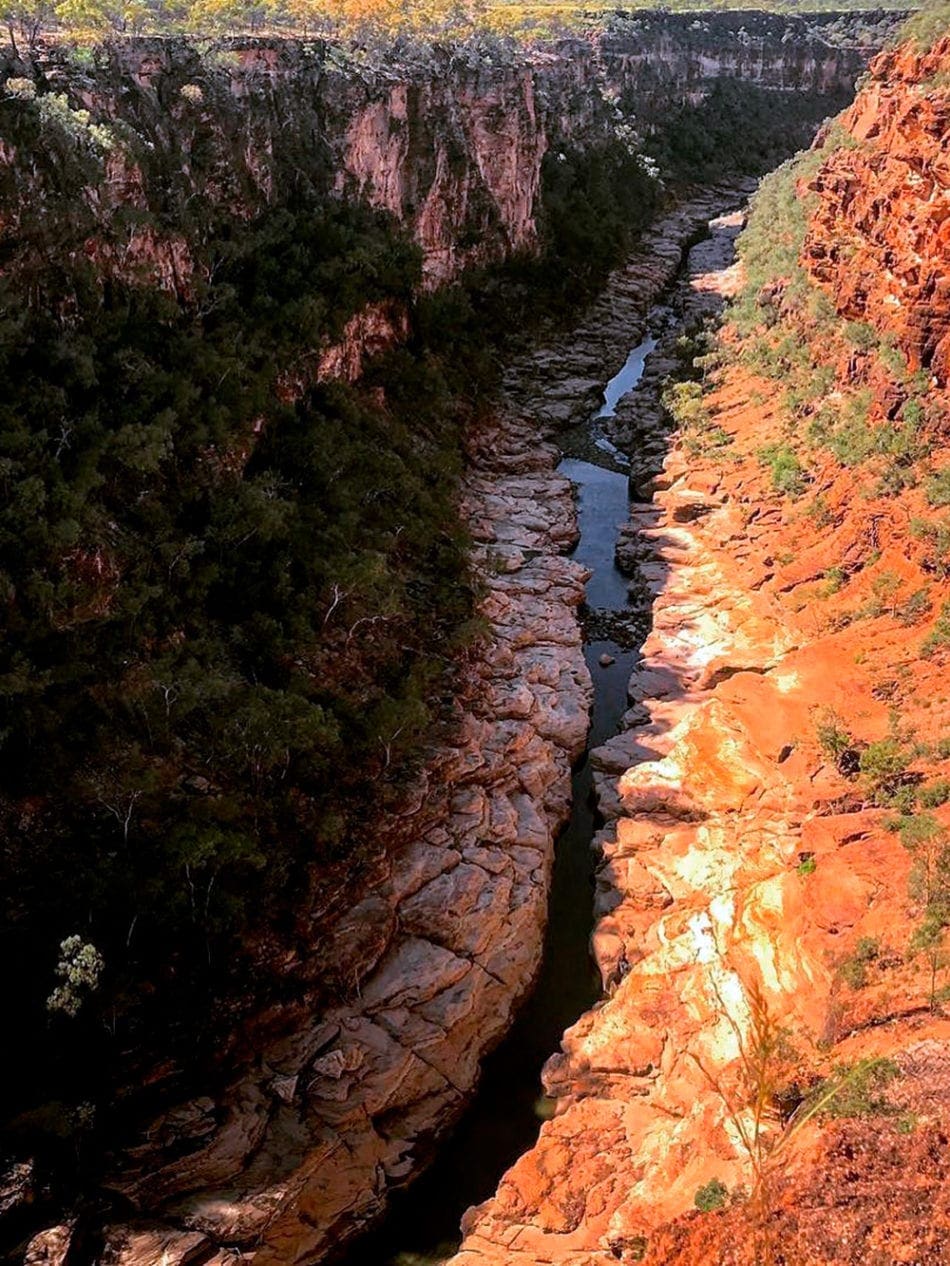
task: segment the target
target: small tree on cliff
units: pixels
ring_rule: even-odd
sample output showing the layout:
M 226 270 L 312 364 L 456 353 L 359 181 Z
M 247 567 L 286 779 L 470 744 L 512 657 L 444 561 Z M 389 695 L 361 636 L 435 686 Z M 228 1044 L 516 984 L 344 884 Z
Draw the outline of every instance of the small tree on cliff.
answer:
M 930 1006 L 935 1010 L 937 1002 L 937 974 L 947 964 L 945 933 L 950 920 L 950 840 L 946 831 L 931 813 L 919 813 L 910 818 L 901 829 L 901 841 L 914 858 L 908 882 L 909 896 L 923 907 L 923 916 L 910 941 L 909 950 L 911 954 L 924 953 L 930 967 Z

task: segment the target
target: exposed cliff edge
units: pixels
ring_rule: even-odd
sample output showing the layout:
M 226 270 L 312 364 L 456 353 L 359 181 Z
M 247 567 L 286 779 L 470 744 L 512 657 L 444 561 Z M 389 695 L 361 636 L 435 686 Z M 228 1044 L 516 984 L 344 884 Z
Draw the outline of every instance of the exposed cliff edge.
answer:
M 102 267 L 151 274 L 170 287 L 187 288 L 190 260 L 183 210 L 189 201 L 230 207 L 246 215 L 286 196 L 288 175 L 296 165 L 328 190 L 361 198 L 408 227 L 423 251 L 426 282 L 438 286 L 468 268 L 536 248 L 543 159 L 553 148 L 588 145 L 631 124 L 648 136 L 681 107 L 699 105 L 719 80 L 736 80 L 785 97 L 790 105 L 812 94 L 825 103 L 849 94 L 854 80 L 894 20 L 881 15 L 814 15 L 808 19 L 760 14 L 712 15 L 707 18 L 646 14 L 614 25 L 604 34 L 523 51 L 489 40 L 447 49 L 342 50 L 323 43 L 258 38 L 222 40 L 204 51 L 184 39 L 128 39 L 97 50 L 94 65 L 76 64 L 56 48 L 43 50 L 27 64 L 6 59 L 0 77 L 32 78 L 38 90 L 62 93 L 91 113 L 80 126 L 116 129 L 111 141 L 103 132 L 87 138 L 106 168 L 70 210 L 87 209 L 94 234 L 83 249 L 101 253 Z M 14 146 L 2 154 L 5 233 L 18 236 L 17 254 L 28 251 L 32 236 L 17 204 L 68 220 L 54 173 L 32 167 Z M 151 229 L 113 225 L 108 221 L 122 207 L 158 217 Z M 137 134 L 148 148 L 144 166 L 129 160 L 122 141 Z M 8 97 L 4 109 L 24 109 L 24 103 Z
M 743 1264 L 945 1260 L 950 1249 L 945 1155 L 950 1028 L 944 1015 L 949 839 L 946 655 L 950 637 L 946 556 L 946 286 L 950 216 L 947 43 L 922 54 L 908 47 L 877 58 L 855 104 L 811 155 L 765 184 L 743 245 L 744 296 L 694 381 L 667 395 L 681 426 L 622 539 L 618 556 L 653 596 L 653 628 L 630 686 L 629 731 L 599 752 L 601 805 L 612 822 L 599 840 L 598 925 L 593 942 L 608 996 L 566 1036 L 544 1079 L 560 1105 L 535 1148 L 507 1173 L 495 1198 L 469 1214 L 458 1266 L 500 1262 Z M 693 284 L 732 293 L 742 284 L 734 271 L 706 277 L 701 265 Z M 645 399 L 639 424 L 654 425 L 655 403 Z

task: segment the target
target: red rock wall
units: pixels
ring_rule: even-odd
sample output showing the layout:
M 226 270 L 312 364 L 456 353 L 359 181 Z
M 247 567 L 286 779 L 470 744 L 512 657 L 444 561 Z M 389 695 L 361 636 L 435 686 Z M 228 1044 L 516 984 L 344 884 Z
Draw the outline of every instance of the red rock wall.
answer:
M 854 104 L 841 118 L 841 124 L 856 144 L 838 150 L 809 185 L 818 198 L 803 253 L 807 268 L 832 298 L 839 313 L 893 334 L 914 368 L 927 367 L 944 386 L 950 373 L 950 146 L 950 38 L 945 38 L 924 54 L 907 47 L 882 53 L 872 63 L 868 80 Z
M 884 55 L 843 125 L 859 143 L 832 153 L 810 185 L 815 200 L 802 261 L 842 315 L 890 333 L 914 364 L 930 367 L 931 451 L 897 492 L 879 484 L 888 460 L 844 466 L 819 444 L 799 446 L 809 463 L 802 490 L 787 496 L 774 486 L 761 450 L 798 440 L 779 380 L 756 377 L 742 362 L 746 344 L 734 328 L 724 335 L 723 365 L 704 399 L 723 446 L 703 449 L 688 432 L 673 435 L 664 467 L 624 532 L 626 558 L 653 595 L 653 627 L 630 685 L 629 729 L 594 753 L 604 814 L 593 947 L 604 978 L 606 999 L 568 1031 L 544 1075 L 558 1106 L 535 1146 L 507 1172 L 494 1198 L 468 1213 L 456 1266 L 608 1266 L 644 1262 L 654 1266 L 830 1266 L 950 1261 L 946 1140 L 950 1126 L 950 1025 L 939 1003 L 931 1008 L 931 964 L 914 939 L 925 915 L 920 861 L 894 828 L 895 808 L 820 743 L 819 726 L 832 710 L 855 753 L 890 736 L 906 755 L 901 787 L 932 787 L 929 809 L 942 832 L 950 832 L 950 802 L 941 802 L 950 772 L 947 638 L 929 643 L 950 598 L 948 567 L 912 526 L 947 520 L 927 497 L 923 462 L 946 466 L 939 422 L 946 392 L 946 280 L 947 42 L 925 56 L 906 49 Z M 782 1113 L 835 1070 L 884 1058 L 893 1076 L 876 1104 L 867 1099 L 842 1120 L 802 1117 L 791 1127 Z M 871 429 L 887 411 L 874 351 L 857 354 L 838 330 L 826 331 L 813 357 L 836 371 L 825 403 L 832 408 L 860 383 L 872 388 Z M 733 1197 L 720 1212 L 696 1212 L 693 1201 L 712 1180 L 725 1184 Z M 947 985 L 946 959 L 937 957 L 937 984 Z

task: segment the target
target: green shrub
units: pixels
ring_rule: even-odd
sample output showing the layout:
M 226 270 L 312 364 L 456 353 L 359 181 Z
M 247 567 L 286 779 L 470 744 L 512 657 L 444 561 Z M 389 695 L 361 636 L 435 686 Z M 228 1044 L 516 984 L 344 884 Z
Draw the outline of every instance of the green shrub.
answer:
M 950 922 L 950 844 L 947 831 L 931 813 L 920 813 L 906 820 L 901 827 L 901 841 L 912 854 L 913 862 L 908 881 L 908 895 L 923 908 L 922 917 L 911 938 L 908 949 L 911 956 L 925 954 L 930 970 L 930 1003 L 932 1010 L 938 1006 L 938 973 L 949 964 L 945 950 L 945 931 Z
M 885 612 L 893 614 L 896 606 L 896 596 L 901 587 L 901 578 L 891 570 L 886 570 L 875 575 L 871 582 L 872 600 L 865 612 L 867 616 L 876 617 Z
M 907 628 L 920 623 L 932 610 L 929 587 L 924 586 L 914 591 L 902 602 L 895 606 L 894 613 L 898 621 Z
M 857 990 L 865 987 L 867 983 L 867 969 L 870 963 L 874 962 L 880 955 L 880 946 L 877 938 L 869 937 L 862 937 L 858 941 L 852 955 L 842 963 L 839 969 L 839 975 L 851 988 Z
M 824 755 L 836 763 L 844 753 L 854 748 L 855 741 L 851 733 L 847 730 L 841 717 L 832 709 L 825 709 L 816 724 L 816 737 Z
M 806 485 L 806 475 L 797 454 L 788 445 L 774 444 L 759 450 L 758 456 L 760 463 L 769 469 L 774 490 L 783 495 L 795 497 L 799 496 L 804 492 Z
M 872 1058 L 849 1065 L 838 1065 L 830 1076 L 811 1093 L 806 1103 L 821 1104 L 820 1115 L 836 1118 L 851 1118 L 887 1114 L 894 1111 L 883 1094 L 887 1088 L 901 1073 L 895 1062 L 885 1058 Z
M 663 386 L 662 401 L 677 427 L 686 430 L 701 429 L 708 425 L 710 420 L 708 411 L 703 400 L 703 392 L 701 384 L 693 381 L 669 381 Z
M 872 326 L 863 322 L 850 321 L 845 323 L 844 332 L 845 337 L 853 346 L 862 351 L 869 351 L 878 347 L 880 339 L 877 330 Z
M 920 805 L 927 809 L 938 807 L 950 800 L 950 779 L 944 777 L 935 780 L 919 789 L 917 794 Z
M 694 1206 L 702 1212 L 708 1212 L 724 1208 L 728 1199 L 729 1191 L 726 1185 L 718 1178 L 714 1178 L 696 1191 L 694 1198 Z
M 875 802 L 889 797 L 896 791 L 909 764 L 909 756 L 899 741 L 892 736 L 868 745 L 861 753 L 859 761 L 860 774 L 869 794 Z
M 911 536 L 925 545 L 924 567 L 928 570 L 942 578 L 950 576 L 950 518 L 935 521 L 913 518 L 910 524 Z
M 808 509 L 808 514 L 813 520 L 818 529 L 829 526 L 834 521 L 834 517 L 823 494 L 818 494 L 813 500 Z M 831 568 L 829 572 L 840 572 L 845 577 L 845 573 L 839 568 Z M 826 580 L 830 573 L 826 572 Z
M 925 493 L 929 504 L 935 508 L 942 508 L 950 505 L 950 465 L 936 472 L 928 478 L 925 484 Z
M 931 658 L 937 651 L 950 644 L 950 599 L 942 605 L 941 610 L 935 625 L 922 644 L 921 649 L 921 655 L 925 658 Z

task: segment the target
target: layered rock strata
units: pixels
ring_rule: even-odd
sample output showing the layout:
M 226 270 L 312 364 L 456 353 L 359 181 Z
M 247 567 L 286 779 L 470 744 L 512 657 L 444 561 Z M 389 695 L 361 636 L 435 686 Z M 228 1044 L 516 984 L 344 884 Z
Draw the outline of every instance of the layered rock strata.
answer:
M 456 1116 L 476 1081 L 480 1058 L 503 1033 L 539 965 L 554 838 L 570 809 L 570 767 L 585 747 L 590 691 L 578 617 L 587 573 L 564 556 L 577 537 L 571 484 L 554 472 L 559 449 L 539 438 L 537 400 L 550 390 L 546 430 L 589 411 L 590 397 L 616 367 L 619 335 L 644 316 L 680 266 L 685 242 L 731 194 L 719 189 L 677 210 L 649 232 L 641 256 L 617 273 L 573 340 L 573 360 L 558 343 L 513 364 L 498 418 L 473 437 L 462 503 L 487 589 L 481 612 L 491 625 L 488 650 L 470 690 L 453 748 L 431 753 L 422 781 L 406 805 L 408 846 L 387 860 L 358 905 L 327 929 L 336 956 L 349 965 L 351 1002 L 317 1018 L 299 1010 L 279 1040 L 264 1041 L 252 1067 L 222 1093 L 183 1104 L 151 1124 L 136 1153 L 122 1160 L 113 1186 L 141 1212 L 140 1219 L 107 1229 L 108 1252 L 116 1263 L 141 1262 L 159 1238 L 170 1263 L 235 1245 L 264 1263 L 316 1261 L 378 1215 L 390 1186 L 409 1178 L 426 1156 L 428 1142 Z M 585 388 L 576 378 L 582 362 L 591 376 Z M 164 1164 L 168 1152 L 185 1154 Z
M 945 1261 L 950 1249 L 943 1150 L 949 1124 L 950 1026 L 939 1010 L 946 962 L 923 942 L 947 831 L 947 571 L 926 530 L 941 500 L 910 481 L 896 494 L 874 484 L 875 474 L 810 450 L 807 495 L 787 496 L 770 478 L 767 454 L 789 441 L 787 414 L 772 382 L 752 376 L 735 354 L 735 334 L 726 336 L 726 366 L 705 402 L 720 438 L 712 450 L 678 434 L 622 535 L 620 557 L 652 596 L 653 626 L 631 684 L 627 732 L 594 753 L 606 827 L 598 839 L 596 956 L 605 986 L 604 1000 L 567 1033 L 543 1080 L 559 1105 L 536 1145 L 506 1175 L 493 1199 L 466 1215 L 466 1239 L 452 1266 L 546 1262 L 590 1266 L 640 1262 L 681 1266 Z M 846 315 L 861 316 L 929 372 L 932 427 L 945 415 L 941 327 L 940 280 L 948 266 L 940 169 L 949 138 L 944 124 L 933 147 L 924 128 L 909 153 L 906 120 L 941 118 L 943 66 L 906 52 L 882 58 L 845 125 L 882 147 L 877 161 L 861 146 L 834 154 L 815 179 L 803 263 Z M 832 1122 L 795 1108 L 829 1075 L 850 1094 Z M 901 167 L 929 174 L 908 181 L 907 203 L 879 204 L 875 173 Z M 839 388 L 869 372 L 866 359 L 828 345 Z M 881 86 L 892 59 L 918 68 L 912 85 Z M 869 428 L 889 416 L 871 375 Z M 731 290 L 734 272 L 694 280 L 703 289 Z M 819 249 L 847 227 L 857 251 Z M 737 1198 L 719 1213 L 696 1213 L 693 1202 L 713 1209 L 731 1191 Z M 861 754 L 893 759 L 888 773 Z
M 628 21 L 617 20 L 606 33 L 519 50 L 489 39 L 450 47 L 375 50 L 274 38 L 231 38 L 205 48 L 183 38 L 126 38 L 98 49 L 92 68 L 77 64 L 60 46 L 45 46 L 22 61 L 0 54 L 0 82 L 32 80 L 39 96 L 58 93 L 69 110 L 40 118 L 46 141 L 38 158 L 15 127 L 0 147 L 3 236 L 20 267 L 29 265 L 37 220 L 54 217 L 60 240 L 69 223 L 78 225 L 75 248 L 95 260 L 102 273 L 143 278 L 187 296 L 196 263 L 195 245 L 177 208 L 209 206 L 247 219 L 282 201 L 302 173 L 319 192 L 358 198 L 392 216 L 422 248 L 424 281 L 434 288 L 466 270 L 538 248 L 542 163 L 549 150 L 580 149 L 653 131 L 679 107 L 700 102 L 723 79 L 840 103 L 891 25 L 885 18 L 854 18 L 714 15 L 702 21 L 677 15 L 650 14 Z M 70 189 L 56 152 L 80 154 L 85 177 Z M 38 105 L 13 89 L 0 103 L 7 116 L 30 115 Z
M 944 82 L 950 60 L 950 38 L 944 37 L 924 52 L 905 45 L 876 57 L 861 94 L 839 122 L 850 141 L 823 164 L 811 185 L 817 203 L 803 251 L 811 275 L 827 291 L 841 316 L 889 330 L 906 352 L 913 369 L 930 366 L 944 384 L 950 374 L 950 283 L 945 266 L 950 247 L 950 161 L 945 142 L 950 123 L 950 96 Z

